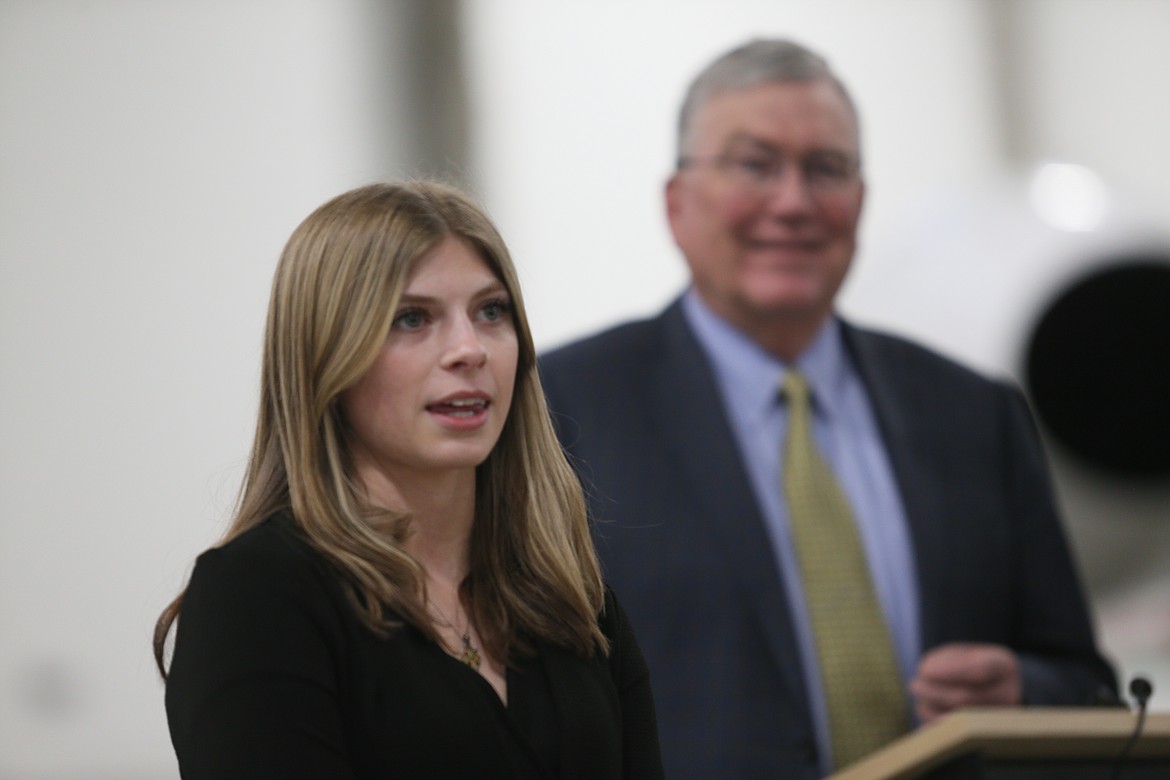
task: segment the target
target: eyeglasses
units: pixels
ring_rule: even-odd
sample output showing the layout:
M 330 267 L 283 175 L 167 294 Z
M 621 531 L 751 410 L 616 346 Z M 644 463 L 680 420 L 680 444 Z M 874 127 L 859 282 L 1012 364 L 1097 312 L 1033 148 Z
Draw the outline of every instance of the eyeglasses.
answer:
M 753 153 L 727 154 L 710 157 L 681 157 L 677 164 L 680 170 L 697 166 L 711 166 L 730 178 L 737 185 L 751 192 L 762 192 L 780 180 L 793 160 L 780 155 L 757 152 Z M 842 152 L 825 151 L 812 153 L 795 160 L 805 187 L 814 195 L 830 194 L 841 190 L 857 180 L 860 166 L 856 158 Z

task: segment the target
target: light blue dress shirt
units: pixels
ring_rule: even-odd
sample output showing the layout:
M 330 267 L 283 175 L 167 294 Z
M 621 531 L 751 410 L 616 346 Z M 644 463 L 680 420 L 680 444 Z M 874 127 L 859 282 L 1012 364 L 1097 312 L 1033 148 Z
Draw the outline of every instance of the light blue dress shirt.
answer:
M 903 679 L 910 681 L 920 652 L 919 599 L 912 543 L 898 489 L 865 386 L 843 344 L 839 322 L 832 318 L 798 359 L 794 367 L 805 376 L 813 394 L 814 435 L 821 452 L 834 471 L 852 507 L 867 556 L 874 585 L 892 635 Z M 787 429 L 787 412 L 779 391 L 789 367 L 709 310 L 692 288 L 684 296 L 682 310 L 711 364 L 729 421 L 770 536 L 793 618 L 824 773 L 830 770 L 827 715 L 815 648 L 782 489 L 782 452 Z

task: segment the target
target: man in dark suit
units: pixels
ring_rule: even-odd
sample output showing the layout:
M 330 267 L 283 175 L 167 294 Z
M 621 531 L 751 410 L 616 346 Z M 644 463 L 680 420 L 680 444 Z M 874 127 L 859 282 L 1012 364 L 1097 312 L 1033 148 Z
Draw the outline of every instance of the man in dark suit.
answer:
M 1022 394 L 909 342 L 853 326 L 834 315 L 834 299 L 851 262 L 864 193 L 856 110 L 844 87 L 818 55 L 787 41 L 754 41 L 719 58 L 693 82 L 680 113 L 678 166 L 664 190 L 670 227 L 691 271 L 691 287 L 658 318 L 624 325 L 542 356 L 541 372 L 555 421 L 587 489 L 606 576 L 623 598 L 651 667 L 667 776 L 674 778 L 814 778 L 850 762 L 839 750 L 841 679 L 853 679 L 843 696 L 861 708 L 874 674 L 855 674 L 838 659 L 828 674 L 824 654 L 841 643 L 820 628 L 824 610 L 807 597 L 815 568 L 801 550 L 785 470 L 791 399 L 780 388 L 798 373 L 810 388 L 814 445 L 847 499 L 846 518 L 878 629 L 864 645 L 883 648 L 901 715 L 882 716 L 899 731 L 964 705 L 1081 704 L 1116 691 L 1113 672 L 1097 651 L 1088 611 L 1058 516 L 1040 446 Z

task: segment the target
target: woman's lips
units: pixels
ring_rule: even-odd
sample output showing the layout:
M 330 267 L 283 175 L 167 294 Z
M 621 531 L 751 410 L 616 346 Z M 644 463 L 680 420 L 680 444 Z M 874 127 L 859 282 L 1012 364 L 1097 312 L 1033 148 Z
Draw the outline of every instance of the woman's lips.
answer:
M 474 397 L 476 398 L 461 398 L 442 401 L 427 406 L 428 411 L 437 414 L 459 418 L 472 418 L 485 413 L 491 402 L 485 398 Z
M 471 431 L 479 429 L 485 425 L 489 419 L 491 400 L 486 393 L 459 393 L 444 398 L 426 406 L 427 411 L 444 427 L 454 430 Z

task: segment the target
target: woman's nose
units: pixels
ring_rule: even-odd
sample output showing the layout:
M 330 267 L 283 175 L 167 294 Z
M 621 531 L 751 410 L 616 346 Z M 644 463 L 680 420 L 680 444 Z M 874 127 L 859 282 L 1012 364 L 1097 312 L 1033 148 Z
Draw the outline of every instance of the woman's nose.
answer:
M 453 322 L 450 330 L 444 363 L 449 367 L 461 367 L 465 366 L 480 367 L 487 361 L 488 353 L 480 334 L 470 320 L 466 318 L 459 318 Z

